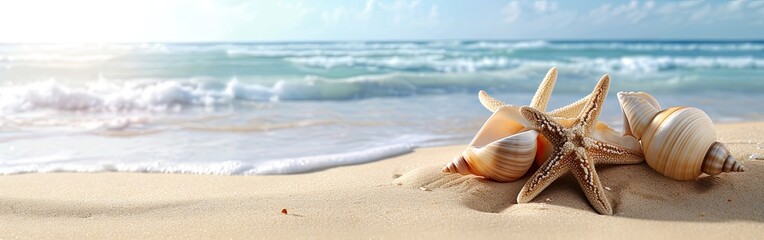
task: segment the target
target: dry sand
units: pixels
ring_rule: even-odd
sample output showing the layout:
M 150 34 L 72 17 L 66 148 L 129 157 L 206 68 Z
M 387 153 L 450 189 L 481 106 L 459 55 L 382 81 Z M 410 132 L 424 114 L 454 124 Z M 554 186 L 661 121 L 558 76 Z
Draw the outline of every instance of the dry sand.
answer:
M 764 122 L 717 125 L 720 141 L 727 143 L 733 153 L 747 168 L 747 172 L 702 177 L 695 181 L 679 182 L 662 176 L 644 164 L 624 166 L 597 166 L 601 180 L 610 190 L 607 195 L 614 208 L 615 216 L 601 216 L 593 211 L 572 176 L 556 181 L 530 204 L 516 204 L 515 198 L 525 179 L 511 183 L 497 183 L 470 176 L 440 174 L 440 167 L 463 150 L 464 145 L 419 149 L 413 153 L 373 163 L 338 168 L 307 174 L 280 176 L 216 176 L 116 173 L 80 174 L 65 173 L 0 176 L 0 238 L 60 239 L 65 238 L 319 238 L 365 238 L 387 239 L 410 238 L 506 238 L 523 236 L 533 238 L 622 238 L 751 239 L 764 237 L 764 160 L 748 160 L 751 154 L 764 154 L 764 127 Z M 289 214 L 279 213 L 284 207 Z

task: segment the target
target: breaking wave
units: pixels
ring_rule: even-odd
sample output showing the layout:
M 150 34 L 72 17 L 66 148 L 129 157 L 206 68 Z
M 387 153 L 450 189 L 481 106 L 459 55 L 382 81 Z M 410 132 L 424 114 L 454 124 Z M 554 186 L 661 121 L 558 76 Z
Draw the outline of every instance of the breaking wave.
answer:
M 414 57 L 402 57 L 398 56 L 375 58 L 344 56 L 339 57 L 323 56 L 286 58 L 286 60 L 303 66 L 330 69 L 342 67 L 357 67 L 374 70 L 422 71 L 451 72 L 475 72 L 485 70 L 511 69 L 526 65 L 541 65 L 566 67 L 581 70 L 591 70 L 596 69 L 607 72 L 650 73 L 678 69 L 753 69 L 764 68 L 764 59 L 749 56 L 737 57 L 683 57 L 661 56 L 627 56 L 616 58 L 598 58 L 572 57 L 555 60 L 540 60 L 503 57 L 447 58 L 442 55 L 427 55 Z

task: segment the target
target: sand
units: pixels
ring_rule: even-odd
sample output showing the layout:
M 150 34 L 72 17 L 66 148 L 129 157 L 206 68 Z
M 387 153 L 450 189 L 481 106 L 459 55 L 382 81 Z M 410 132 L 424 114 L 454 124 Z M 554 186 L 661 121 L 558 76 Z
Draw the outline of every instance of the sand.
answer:
M 279 176 L 221 176 L 115 173 L 80 174 L 68 173 L 30 174 L 0 176 L 0 239 L 17 238 L 52 239 L 81 238 L 301 238 L 333 239 L 338 238 L 388 239 L 411 238 L 509 238 L 513 237 L 594 239 L 611 238 L 753 239 L 764 237 L 764 160 L 748 160 L 751 154 L 764 154 L 764 127 L 764 122 L 717 125 L 720 141 L 727 143 L 733 153 L 747 168 L 747 172 L 702 177 L 694 181 L 680 182 L 662 176 L 644 164 L 621 166 L 598 165 L 597 169 L 616 214 L 612 216 L 597 215 L 590 206 L 572 177 L 565 177 L 555 182 L 530 204 L 516 204 L 516 196 L 525 179 L 511 183 L 496 183 L 475 177 L 440 173 L 440 167 L 463 150 L 464 145 L 418 149 L 413 153 L 371 163 L 337 168 L 306 174 Z

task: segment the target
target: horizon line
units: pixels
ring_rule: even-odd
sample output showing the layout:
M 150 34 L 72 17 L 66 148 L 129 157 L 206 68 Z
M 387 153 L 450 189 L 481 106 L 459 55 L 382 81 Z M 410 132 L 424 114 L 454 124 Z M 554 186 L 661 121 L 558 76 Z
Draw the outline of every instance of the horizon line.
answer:
M 622 38 L 604 39 L 588 39 L 576 38 L 566 39 L 558 38 L 540 39 L 487 38 L 483 39 L 475 38 L 466 38 L 462 39 L 386 39 L 366 40 L 358 39 L 354 40 L 350 39 L 340 40 L 342 39 L 332 40 L 325 39 L 323 40 L 226 40 L 180 41 L 176 40 L 172 41 L 84 41 L 80 42 L 74 41 L 53 42 L 37 41 L 0 41 L 0 44 L 98 44 L 150 44 L 154 43 L 171 44 L 210 44 L 231 43 L 236 44 L 259 43 L 325 43 L 348 42 L 377 42 L 381 43 L 388 42 L 448 42 L 452 41 L 469 42 L 487 41 L 490 42 L 531 42 L 535 41 L 552 42 L 699 42 L 703 43 L 724 42 L 764 42 L 764 39 L 715 39 L 711 38 L 697 39 L 669 38 L 665 39 L 653 38 L 634 38 L 626 39 Z

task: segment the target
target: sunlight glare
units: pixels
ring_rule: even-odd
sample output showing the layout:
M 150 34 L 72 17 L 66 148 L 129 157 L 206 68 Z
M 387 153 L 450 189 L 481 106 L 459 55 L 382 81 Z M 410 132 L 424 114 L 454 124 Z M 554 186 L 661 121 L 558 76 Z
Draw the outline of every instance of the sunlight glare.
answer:
M 26 1 L 0 1 L 0 28 L 3 32 L 0 36 L 0 42 L 62 42 L 66 43 L 87 42 L 138 41 L 145 32 L 146 24 L 150 24 L 153 18 L 151 13 L 162 12 L 161 8 L 152 8 L 155 10 L 149 12 L 144 10 L 145 6 L 161 6 L 161 3 L 151 3 L 145 0 L 127 1 L 114 2 L 110 1 L 86 0 L 56 1 L 42 0 L 30 0 Z

